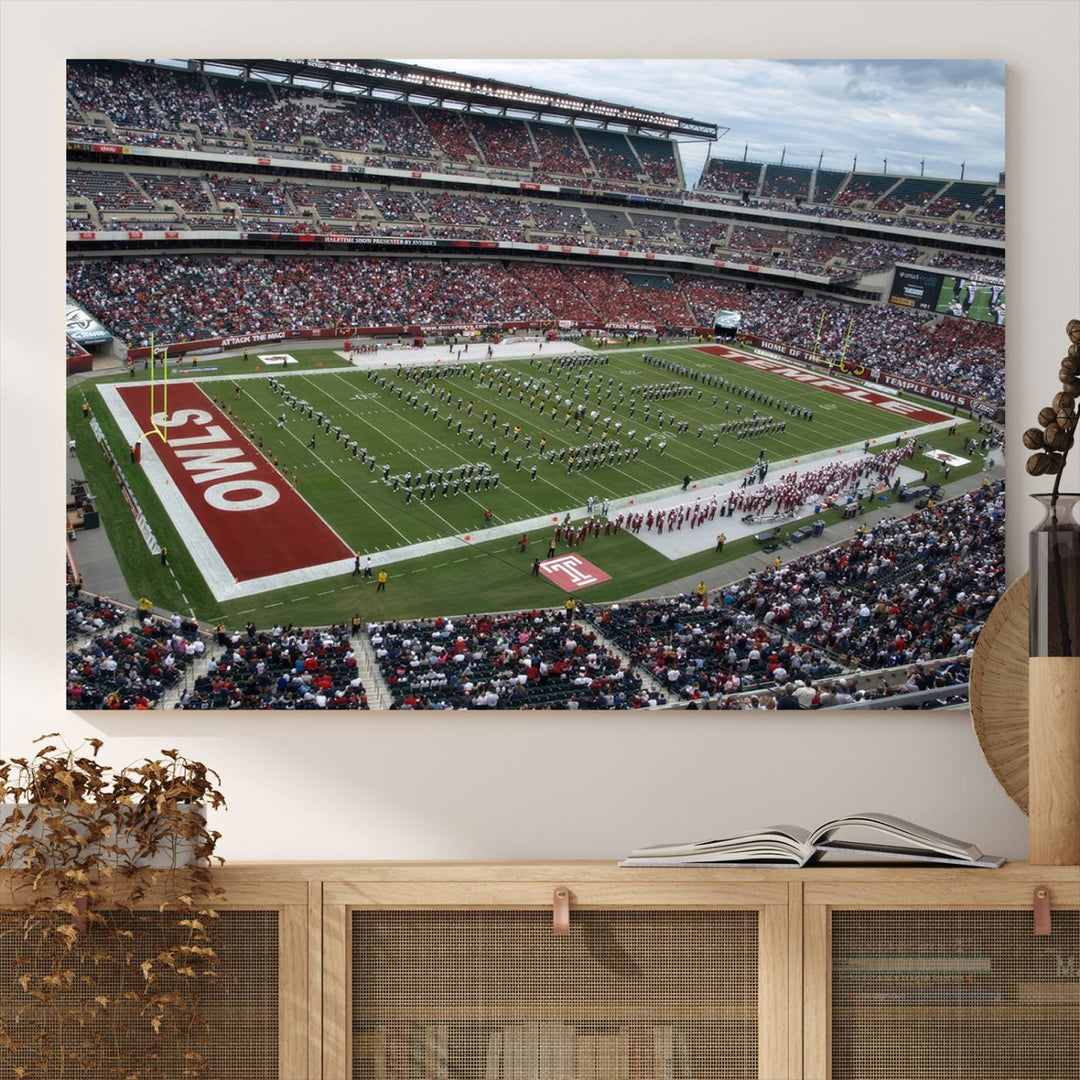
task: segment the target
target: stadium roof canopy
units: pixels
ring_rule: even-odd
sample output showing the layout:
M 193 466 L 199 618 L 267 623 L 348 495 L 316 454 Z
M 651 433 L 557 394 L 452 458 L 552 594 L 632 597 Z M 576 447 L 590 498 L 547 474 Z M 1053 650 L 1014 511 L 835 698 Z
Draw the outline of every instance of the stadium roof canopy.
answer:
M 282 83 L 460 108 L 488 115 L 525 115 L 532 118 L 616 128 L 634 133 L 715 141 L 727 128 L 685 117 L 499 81 L 418 66 L 380 60 L 205 59 L 181 62 L 160 60 L 149 63 L 172 67 L 179 64 L 213 73 L 232 74 L 255 80 Z

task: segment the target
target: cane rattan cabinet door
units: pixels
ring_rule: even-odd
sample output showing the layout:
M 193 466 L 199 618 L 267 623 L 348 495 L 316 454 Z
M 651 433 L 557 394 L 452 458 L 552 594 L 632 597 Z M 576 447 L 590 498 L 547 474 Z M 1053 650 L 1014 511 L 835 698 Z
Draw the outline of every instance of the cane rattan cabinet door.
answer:
M 148 1080 L 174 1080 L 199 1057 L 208 1062 L 209 1074 L 237 1080 L 279 1080 L 279 912 L 275 910 L 221 910 L 211 926 L 210 939 L 220 962 L 194 986 L 181 969 L 184 961 L 156 964 L 155 959 L 183 942 L 185 930 L 176 928 L 177 912 L 105 911 L 84 930 L 86 949 L 74 948 L 59 956 L 44 933 L 23 934 L 23 917 L 10 913 L 0 915 L 0 967 L 6 982 L 29 978 L 28 989 L 43 987 L 33 998 L 8 985 L 0 1000 L 0 1023 L 7 1038 L 5 1068 L 27 1070 L 26 1075 L 60 1075 L 80 1062 L 99 1061 L 101 1070 L 92 1075 L 137 1075 Z M 184 1007 L 160 1013 L 142 1000 L 147 977 L 155 979 L 154 995 L 183 996 Z M 129 956 L 145 957 L 154 968 L 146 973 Z
M 1080 889 L 1069 883 L 1059 883 L 1049 889 L 1055 897 L 1051 935 L 1035 935 L 1030 889 L 1021 888 L 1014 898 L 1025 906 L 964 905 L 962 891 L 934 906 L 930 896 L 926 906 L 846 907 L 843 901 L 807 911 L 807 954 L 817 956 L 828 978 L 808 972 L 807 1018 L 816 1020 L 816 1035 L 807 1034 L 808 1080 L 1068 1080 L 1080 1075 Z
M 226 891 L 209 918 L 171 908 L 104 909 L 92 912 L 69 949 L 49 928 L 71 926 L 70 914 L 43 915 L 30 925 L 18 910 L 0 910 L 0 1032 L 4 1041 L 0 1073 L 5 1076 L 137 1076 L 142 1080 L 177 1080 L 186 1075 L 202 1075 L 220 1080 L 306 1080 L 308 1073 L 308 885 L 242 884 L 230 890 L 225 872 L 218 876 Z M 198 917 L 209 935 L 198 949 L 213 949 L 213 963 L 190 949 L 192 928 L 183 920 Z M 146 992 L 149 979 L 154 980 L 149 1005 Z M 159 999 L 170 1005 L 162 1011 L 153 1003 Z
M 342 933 L 324 935 L 328 986 L 343 982 L 348 1004 L 339 1033 L 340 1057 L 332 1053 L 324 1072 L 326 1080 L 636 1080 L 776 1080 L 787 1075 L 786 1053 L 775 1032 L 787 1033 L 785 972 L 763 972 L 762 956 L 768 951 L 786 962 L 786 903 L 758 908 L 748 892 L 745 906 L 681 907 L 673 895 L 670 907 L 633 906 L 633 887 L 627 887 L 622 903 L 582 904 L 586 890 L 569 883 L 573 904 L 568 935 L 554 934 L 550 887 L 530 889 L 547 904 L 493 906 L 483 903 L 482 889 L 469 907 L 409 907 L 366 902 L 346 904 L 338 917 Z M 339 975 L 330 974 L 330 947 L 345 950 Z M 774 1000 L 782 1005 L 768 1023 L 763 1010 Z

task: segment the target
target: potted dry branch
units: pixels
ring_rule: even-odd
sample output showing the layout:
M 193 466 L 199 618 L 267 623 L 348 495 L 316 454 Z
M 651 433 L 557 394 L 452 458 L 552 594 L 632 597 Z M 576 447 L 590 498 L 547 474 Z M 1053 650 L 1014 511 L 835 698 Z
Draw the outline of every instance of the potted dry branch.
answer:
M 1069 347 L 1058 372 L 1061 389 L 1038 415 L 1039 426 L 1027 429 L 1022 438 L 1027 449 L 1035 451 L 1027 460 L 1027 472 L 1033 476 L 1054 475 L 1051 493 L 1034 495 L 1044 508 L 1044 519 L 1030 534 L 1029 785 L 1029 857 L 1034 864 L 1080 864 L 1080 735 L 1080 525 L 1073 517 L 1080 495 L 1060 490 L 1077 429 L 1080 394 L 1080 319 L 1068 322 Z
M 5 1075 L 19 1078 L 157 1080 L 210 1077 L 213 1067 L 206 1050 L 207 1020 L 199 1006 L 222 978 L 214 931 L 219 894 L 210 877 L 219 833 L 206 827 L 205 809 L 225 807 L 216 773 L 172 750 L 115 770 L 99 761 L 100 739 L 74 749 L 50 741 L 50 734 L 33 756 L 0 761 L 0 1061 L 5 1061 Z

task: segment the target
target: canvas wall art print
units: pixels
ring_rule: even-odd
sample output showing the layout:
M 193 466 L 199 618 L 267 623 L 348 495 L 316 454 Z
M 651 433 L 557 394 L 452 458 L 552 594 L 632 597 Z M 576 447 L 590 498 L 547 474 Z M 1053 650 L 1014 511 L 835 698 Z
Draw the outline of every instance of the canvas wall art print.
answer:
M 70 709 L 262 709 L 825 710 L 862 703 L 934 708 L 965 702 L 970 651 L 1004 586 L 1003 463 L 1005 295 L 1004 63 L 995 61 L 254 59 L 69 60 L 66 116 L 67 700 Z

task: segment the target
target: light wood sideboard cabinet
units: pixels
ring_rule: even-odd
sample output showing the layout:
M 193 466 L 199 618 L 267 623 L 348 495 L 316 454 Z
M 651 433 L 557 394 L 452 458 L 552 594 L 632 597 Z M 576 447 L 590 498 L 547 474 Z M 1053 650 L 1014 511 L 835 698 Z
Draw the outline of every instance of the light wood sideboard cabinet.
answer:
M 226 988 L 201 1002 L 209 1024 L 206 1052 L 215 1080 L 909 1080 L 1063 1080 L 1080 1075 L 1080 867 L 1033 867 L 1017 862 L 995 871 L 888 867 L 783 869 L 622 869 L 600 862 L 444 863 L 233 863 L 213 875 L 226 894 L 216 931 Z M 1050 935 L 1034 934 L 1033 897 L 1037 889 L 1047 893 L 1052 923 Z M 11 963 L 16 945 L 11 935 L 0 937 L 0 968 Z M 155 934 L 155 912 L 147 911 L 141 932 Z M 3 991 L 0 1009 L 9 1011 L 14 997 Z

